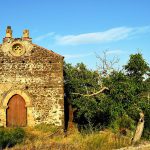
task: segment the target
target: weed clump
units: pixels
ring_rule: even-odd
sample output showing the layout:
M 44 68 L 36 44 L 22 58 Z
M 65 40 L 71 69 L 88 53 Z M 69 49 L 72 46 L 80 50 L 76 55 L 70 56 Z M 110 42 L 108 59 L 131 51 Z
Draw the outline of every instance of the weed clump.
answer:
M 11 128 L 13 129 L 5 128 L 0 128 L 0 148 L 3 148 L 1 149 L 8 147 L 13 147 L 13 146 L 22 142 L 23 142 L 23 141 L 25 137 L 25 131 L 21 128 Z
M 48 132 L 52 133 L 57 131 L 58 129 L 56 126 L 51 124 L 42 123 L 37 125 L 36 124 L 35 129 L 46 133 L 47 132 Z

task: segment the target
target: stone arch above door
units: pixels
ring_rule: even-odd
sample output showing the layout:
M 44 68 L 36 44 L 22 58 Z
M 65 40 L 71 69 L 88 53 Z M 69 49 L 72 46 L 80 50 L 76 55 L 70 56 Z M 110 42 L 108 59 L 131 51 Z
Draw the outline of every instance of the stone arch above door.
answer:
M 13 95 L 17 94 L 23 97 L 25 101 L 26 105 L 26 107 L 31 107 L 32 106 L 31 101 L 31 99 L 24 91 L 20 90 L 13 90 L 9 92 L 4 98 L 2 102 L 4 108 L 7 108 L 7 103 L 8 105 L 9 100 Z

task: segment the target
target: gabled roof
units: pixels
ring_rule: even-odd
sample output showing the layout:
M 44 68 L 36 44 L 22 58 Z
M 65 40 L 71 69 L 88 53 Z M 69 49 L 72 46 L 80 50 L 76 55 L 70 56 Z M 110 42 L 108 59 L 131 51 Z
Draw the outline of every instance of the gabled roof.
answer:
M 61 55 L 56 53 L 51 50 L 49 50 L 36 44 L 32 44 L 34 47 L 48 52 L 48 53 L 56 56 L 62 59 L 64 59 L 64 56 Z

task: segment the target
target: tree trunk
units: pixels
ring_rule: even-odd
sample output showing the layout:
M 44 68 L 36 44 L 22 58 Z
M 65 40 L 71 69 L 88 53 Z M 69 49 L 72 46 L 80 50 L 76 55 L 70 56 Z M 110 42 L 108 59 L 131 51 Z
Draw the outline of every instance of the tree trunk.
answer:
M 144 127 L 144 114 L 142 111 L 140 114 L 140 118 L 138 122 L 136 130 L 132 141 L 132 144 L 134 144 L 139 141 L 142 135 Z

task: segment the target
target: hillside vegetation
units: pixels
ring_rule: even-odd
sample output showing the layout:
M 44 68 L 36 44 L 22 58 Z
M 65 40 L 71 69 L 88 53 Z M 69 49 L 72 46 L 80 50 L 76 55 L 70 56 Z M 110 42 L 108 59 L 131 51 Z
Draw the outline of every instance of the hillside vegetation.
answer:
M 143 113 L 145 120 L 143 137 L 149 139 L 150 135 L 150 104 L 149 100 L 150 82 L 150 68 L 148 63 L 144 59 L 140 53 L 131 55 L 127 64 L 123 66 L 120 70 L 113 66 L 118 62 L 115 58 L 111 61 L 107 60 L 106 54 L 103 58 L 97 56 L 100 61 L 97 70 L 90 70 L 82 63 L 77 64 L 75 67 L 70 64 L 65 64 L 64 68 L 65 82 L 65 100 L 73 107 L 74 111 L 74 116 L 73 121 L 78 125 L 78 129 L 82 132 L 82 130 L 89 132 L 93 131 L 93 130 L 97 131 L 108 129 L 112 129 L 112 131 L 117 133 L 120 132 L 125 135 L 126 135 L 130 132 L 134 133 L 139 119 L 140 118 L 139 113 Z

